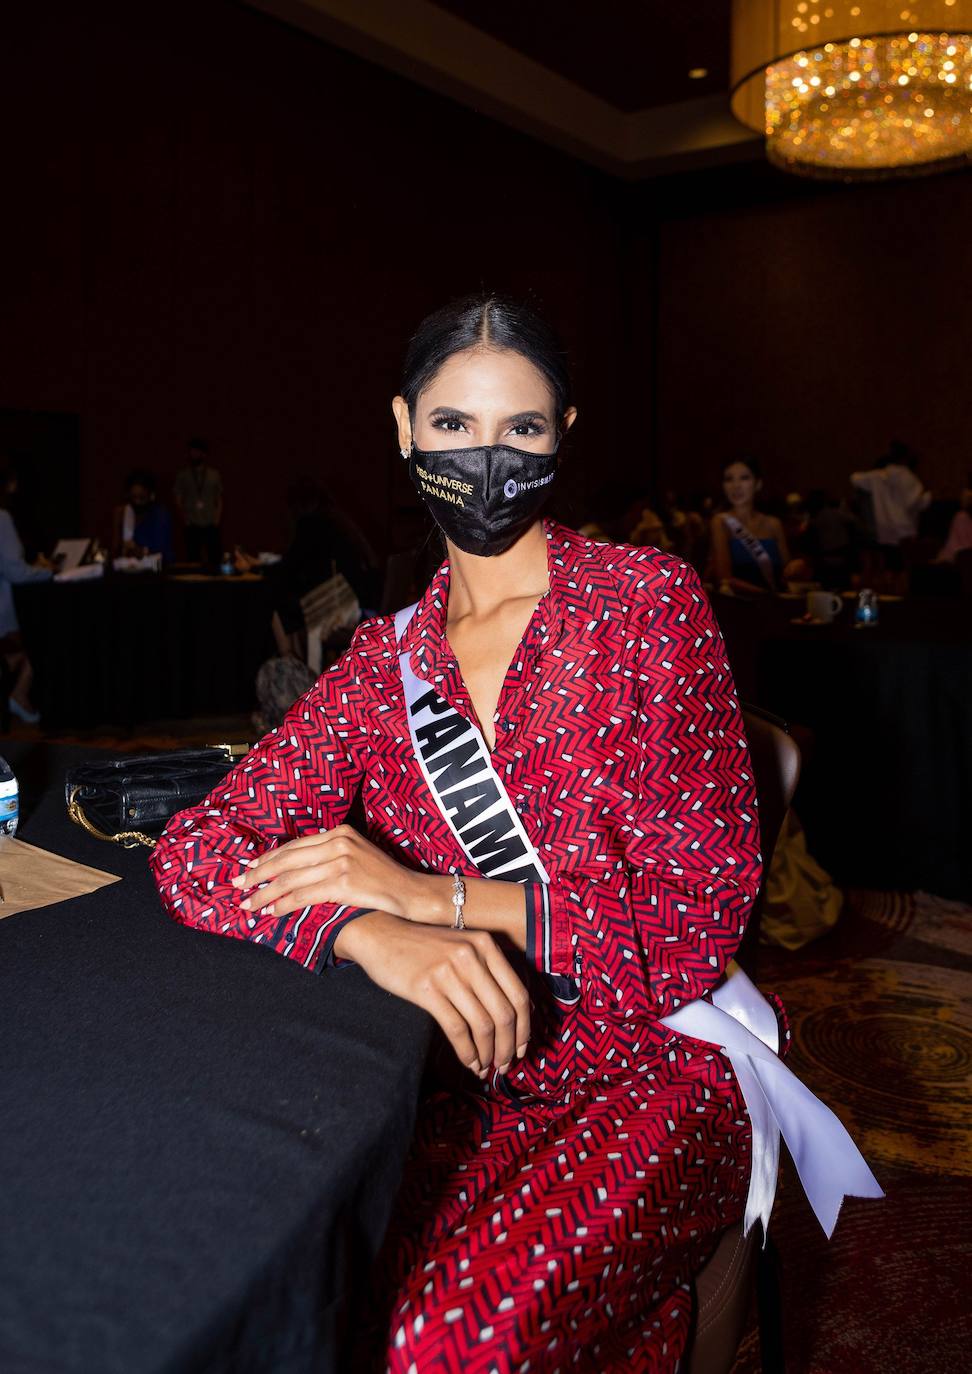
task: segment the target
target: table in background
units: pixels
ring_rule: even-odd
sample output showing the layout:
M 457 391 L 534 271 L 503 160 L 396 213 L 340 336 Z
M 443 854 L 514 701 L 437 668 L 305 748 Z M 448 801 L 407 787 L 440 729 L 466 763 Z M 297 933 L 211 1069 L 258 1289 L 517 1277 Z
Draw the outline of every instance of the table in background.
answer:
M 6 1374 L 165 1374 L 215 1370 L 244 1374 L 345 1374 L 341 1337 L 363 1277 L 386 1227 L 411 1132 L 431 1023 L 418 1009 L 379 990 L 353 965 L 315 976 L 259 945 L 184 929 L 162 913 L 144 854 L 97 842 L 66 820 L 63 802 L 63 770 L 93 751 L 16 742 L 3 747 L 21 781 L 25 813 L 19 838 L 122 876 L 123 881 L 71 901 L 0 920 L 0 1169 L 3 1220 L 0 1229 L 0 1369 Z
M 142 721 L 210 715 L 229 715 L 254 709 L 256 673 L 261 663 L 275 652 L 271 629 L 272 591 L 259 576 L 162 577 L 151 574 L 115 574 L 90 582 L 30 584 L 15 588 L 17 610 L 36 676 L 34 696 L 47 726 L 83 728 L 105 723 L 131 725 Z
M 804 609 L 802 600 L 781 597 L 750 600 L 716 594 L 712 598 L 741 696 L 813 731 L 813 746 L 794 802 L 814 854 L 842 883 L 905 890 L 923 889 L 948 897 L 968 899 L 972 891 L 972 604 L 963 600 L 913 598 L 879 602 L 880 620 L 876 628 L 854 629 L 852 600 L 833 624 L 822 626 L 791 623 Z

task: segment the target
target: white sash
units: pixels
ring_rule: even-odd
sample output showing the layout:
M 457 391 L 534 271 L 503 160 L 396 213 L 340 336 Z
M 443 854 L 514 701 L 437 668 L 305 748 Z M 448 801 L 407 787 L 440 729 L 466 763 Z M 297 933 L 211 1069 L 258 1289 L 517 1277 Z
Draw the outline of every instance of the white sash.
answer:
M 796 1076 L 778 1056 L 778 1031 L 775 1013 L 740 967 L 730 962 L 727 979 L 712 995 L 712 1002 L 699 998 L 660 1020 L 669 1029 L 721 1047 L 730 1060 L 745 1101 L 753 1132 L 751 1181 L 744 1218 L 744 1235 L 758 1217 L 761 1221 L 765 1238 L 776 1190 L 781 1132 L 785 1139 L 811 1207 L 829 1239 L 832 1234 L 844 1196 L 883 1198 L 883 1191 L 840 1120 Z
M 708 999 L 699 998 L 660 1020 L 668 1029 L 720 1047 L 728 1056 L 744 1098 L 753 1133 L 751 1178 L 744 1217 L 744 1234 L 758 1217 L 766 1234 L 776 1192 L 781 1132 L 787 1143 L 810 1204 L 829 1239 L 844 1196 L 883 1197 L 884 1193 L 838 1118 L 800 1082 L 779 1057 L 776 1013 L 740 968 L 731 962 L 726 980 Z M 539 855 L 526 833 L 503 783 L 495 769 L 480 731 L 412 670 L 409 653 L 399 654 L 407 717 L 414 750 L 431 793 L 470 862 L 486 876 L 515 881 L 551 881 Z M 415 610 L 414 604 L 395 614 L 396 639 L 400 641 Z
M 549 875 L 527 833 L 491 760 L 489 750 L 478 728 L 413 672 L 408 653 L 399 655 L 409 729 L 413 747 L 429 789 L 468 860 L 487 877 L 509 881 L 549 883 Z M 395 613 L 396 638 L 400 640 L 415 610 L 416 603 Z
M 772 561 L 762 542 L 745 527 L 736 517 L 724 514 L 723 519 L 731 534 L 741 542 L 757 565 L 761 574 L 771 590 L 776 590 L 776 578 Z

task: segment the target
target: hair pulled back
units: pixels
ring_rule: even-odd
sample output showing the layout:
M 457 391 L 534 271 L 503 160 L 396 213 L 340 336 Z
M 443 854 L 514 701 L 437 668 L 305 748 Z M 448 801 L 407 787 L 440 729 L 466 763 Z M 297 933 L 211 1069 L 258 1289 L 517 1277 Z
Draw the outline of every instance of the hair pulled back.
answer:
M 414 424 L 415 404 L 420 394 L 433 380 L 445 363 L 455 354 L 476 347 L 488 347 L 516 352 L 531 362 L 548 381 L 553 395 L 555 419 L 558 426 L 565 411 L 571 404 L 571 384 L 564 350 L 555 332 L 539 314 L 526 304 L 506 296 L 489 293 L 478 293 L 459 298 L 424 318 L 409 342 L 404 361 L 401 394 L 406 401 Z
M 738 464 L 747 467 L 754 479 L 758 481 L 764 480 L 761 466 L 757 459 L 747 454 L 743 454 L 730 459 L 723 464 L 722 477 L 724 481 L 729 468 Z

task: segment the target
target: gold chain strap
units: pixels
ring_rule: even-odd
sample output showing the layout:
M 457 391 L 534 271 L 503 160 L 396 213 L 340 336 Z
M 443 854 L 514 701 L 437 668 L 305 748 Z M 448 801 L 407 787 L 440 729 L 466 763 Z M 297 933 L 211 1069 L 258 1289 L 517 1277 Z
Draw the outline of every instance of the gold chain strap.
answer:
M 71 792 L 68 802 L 68 812 L 70 819 L 79 825 L 91 835 L 101 840 L 118 843 L 127 848 L 134 848 L 141 845 L 151 848 L 155 846 L 156 840 L 138 831 L 119 832 L 112 835 L 97 829 L 86 817 L 76 799 L 77 794 L 80 788 L 75 787 Z

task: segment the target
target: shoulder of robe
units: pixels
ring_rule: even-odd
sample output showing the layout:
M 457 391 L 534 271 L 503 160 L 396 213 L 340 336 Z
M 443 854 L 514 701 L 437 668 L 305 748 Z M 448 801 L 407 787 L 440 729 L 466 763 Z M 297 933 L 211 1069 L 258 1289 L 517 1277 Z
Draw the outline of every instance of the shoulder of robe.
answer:
M 667 605 L 684 602 L 691 603 L 705 596 L 696 570 L 679 556 L 654 547 L 619 543 L 603 543 L 595 546 L 603 569 L 612 579 L 622 603 L 632 618 L 640 619 L 663 601 Z
M 397 643 L 395 633 L 394 614 L 383 614 L 371 617 L 359 623 L 355 630 L 345 655 L 357 671 L 367 673 L 375 672 L 398 671 Z

